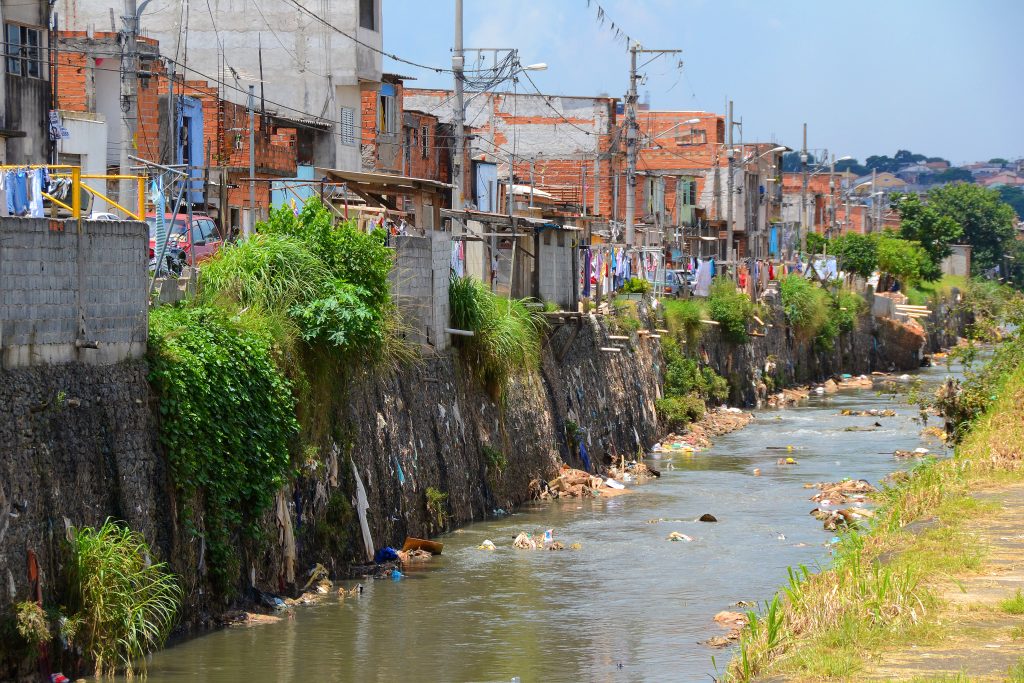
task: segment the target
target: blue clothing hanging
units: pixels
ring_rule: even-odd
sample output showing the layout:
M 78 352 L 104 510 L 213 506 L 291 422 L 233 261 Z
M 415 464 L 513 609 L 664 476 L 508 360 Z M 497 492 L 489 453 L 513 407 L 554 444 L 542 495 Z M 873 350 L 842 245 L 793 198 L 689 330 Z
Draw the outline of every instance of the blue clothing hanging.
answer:
M 579 445 L 579 454 L 587 472 L 591 472 L 591 462 L 586 448 L 582 440 L 580 440 Z

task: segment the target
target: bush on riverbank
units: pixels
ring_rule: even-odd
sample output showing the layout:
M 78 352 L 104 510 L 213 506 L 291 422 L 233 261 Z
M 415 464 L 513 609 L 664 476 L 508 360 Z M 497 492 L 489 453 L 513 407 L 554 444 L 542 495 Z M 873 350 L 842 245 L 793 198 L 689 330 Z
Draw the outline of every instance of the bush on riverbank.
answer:
M 694 354 L 702 332 L 703 320 L 708 317 L 702 300 L 694 298 L 688 299 L 678 299 L 666 298 L 661 301 L 666 326 L 670 334 L 686 344 L 686 353 Z
M 159 398 L 159 438 L 171 466 L 173 480 L 186 505 L 197 500 L 202 509 L 200 534 L 206 539 L 211 577 L 219 591 L 227 592 L 239 566 L 234 544 L 237 531 L 257 534 L 259 517 L 272 504 L 274 495 L 289 473 L 289 443 L 298 431 L 292 387 L 274 364 L 269 337 L 247 330 L 217 309 L 202 306 L 160 307 L 150 314 L 149 379 Z M 186 520 L 200 510 L 184 510 Z
M 804 567 L 791 572 L 790 582 L 760 614 L 750 613 L 750 624 L 742 631 L 739 652 L 728 667 L 728 679 L 745 682 L 767 674 L 792 673 L 818 678 L 849 677 L 861 666 L 866 654 L 887 644 L 910 640 L 937 628 L 927 617 L 938 601 L 929 586 L 940 577 L 978 567 L 980 555 L 960 525 L 965 518 L 985 508 L 969 494 L 983 484 L 1021 476 L 1024 453 L 1024 365 L 1003 366 L 1003 374 L 995 389 L 997 395 L 975 422 L 951 460 L 926 461 L 879 494 L 879 507 L 868 530 L 843 534 L 830 569 L 814 575 Z M 909 523 L 927 516 L 938 516 L 940 527 L 912 535 L 904 531 Z
M 473 337 L 460 337 L 457 343 L 463 355 L 483 383 L 494 396 L 500 395 L 511 375 L 538 368 L 541 349 L 541 332 L 545 324 L 543 318 L 527 309 L 525 300 L 507 299 L 495 294 L 481 282 L 471 277 L 452 277 L 449 289 L 452 325 L 458 329 L 472 331 Z
M 722 338 L 727 341 L 738 344 L 746 343 L 749 339 L 747 327 L 754 314 L 754 305 L 746 294 L 738 289 L 733 281 L 726 277 L 718 277 L 712 283 L 707 300 L 707 309 L 712 319 L 719 323 Z
M 853 330 L 858 317 L 866 307 L 864 299 L 856 293 L 846 289 L 841 289 L 833 296 L 828 290 L 813 283 L 801 275 L 787 275 L 780 280 L 780 296 L 783 309 L 787 319 L 795 331 L 797 337 L 806 341 L 812 339 L 820 350 L 831 351 L 839 335 Z

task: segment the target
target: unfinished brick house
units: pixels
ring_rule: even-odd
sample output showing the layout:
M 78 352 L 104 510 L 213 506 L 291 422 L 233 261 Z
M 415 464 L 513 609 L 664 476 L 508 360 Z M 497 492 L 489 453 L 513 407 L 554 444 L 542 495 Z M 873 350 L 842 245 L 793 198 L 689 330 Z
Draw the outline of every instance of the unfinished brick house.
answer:
M 208 212 L 216 218 L 226 235 L 241 228 L 251 218 L 249 195 L 249 113 L 247 107 L 226 101 L 217 85 L 171 76 L 154 39 L 140 38 L 142 76 L 139 81 L 137 136 L 132 142 L 133 156 L 164 165 L 185 164 L 192 168 L 187 195 L 196 209 Z M 56 36 L 60 49 L 56 58 L 56 97 L 64 122 L 83 131 L 60 143 L 59 160 L 63 163 L 80 163 L 85 173 L 117 172 L 121 139 L 120 93 L 117 33 L 64 32 Z M 293 178 L 298 163 L 312 159 L 313 146 L 332 132 L 314 121 L 290 118 L 259 106 L 255 117 L 255 177 L 260 179 Z M 267 216 L 271 183 L 259 181 L 256 185 L 256 220 Z M 106 189 L 116 199 L 116 186 Z

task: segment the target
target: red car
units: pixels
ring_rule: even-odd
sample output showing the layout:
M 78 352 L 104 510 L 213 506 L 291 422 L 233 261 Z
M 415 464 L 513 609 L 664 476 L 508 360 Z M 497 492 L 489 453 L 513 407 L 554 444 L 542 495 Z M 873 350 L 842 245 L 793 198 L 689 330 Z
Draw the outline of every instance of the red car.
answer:
M 167 250 L 177 250 L 182 251 L 186 265 L 194 265 L 212 256 L 224 243 L 214 220 L 205 214 L 193 213 L 190 227 L 188 227 L 188 215 L 179 213 L 175 216 L 167 212 L 163 218 L 168 230 Z M 156 214 L 147 214 L 146 221 L 149 226 L 149 249 L 150 259 L 156 258 Z

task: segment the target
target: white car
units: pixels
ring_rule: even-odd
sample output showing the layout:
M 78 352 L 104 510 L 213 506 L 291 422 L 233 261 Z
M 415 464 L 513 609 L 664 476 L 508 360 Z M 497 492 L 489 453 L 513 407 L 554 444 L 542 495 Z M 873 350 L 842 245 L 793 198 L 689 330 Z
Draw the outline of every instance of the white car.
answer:
M 115 214 L 107 212 L 94 212 L 89 215 L 89 220 L 117 221 L 123 220 Z

